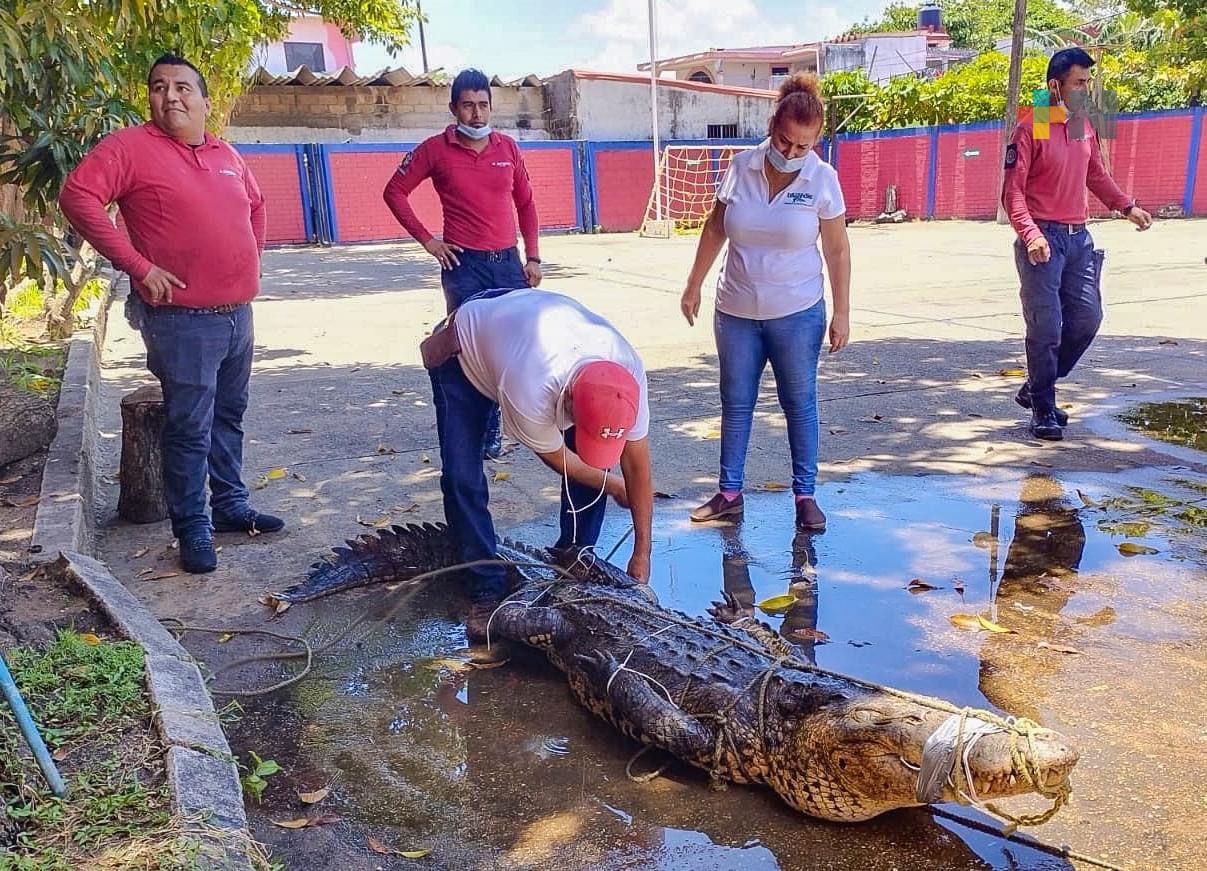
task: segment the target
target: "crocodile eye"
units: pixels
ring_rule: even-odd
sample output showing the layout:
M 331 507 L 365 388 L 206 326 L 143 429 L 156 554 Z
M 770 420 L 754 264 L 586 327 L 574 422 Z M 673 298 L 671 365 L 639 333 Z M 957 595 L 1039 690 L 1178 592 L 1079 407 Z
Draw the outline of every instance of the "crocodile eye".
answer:
M 840 769 L 845 769 L 847 765 L 847 760 L 841 756 L 838 760 L 838 764 Z

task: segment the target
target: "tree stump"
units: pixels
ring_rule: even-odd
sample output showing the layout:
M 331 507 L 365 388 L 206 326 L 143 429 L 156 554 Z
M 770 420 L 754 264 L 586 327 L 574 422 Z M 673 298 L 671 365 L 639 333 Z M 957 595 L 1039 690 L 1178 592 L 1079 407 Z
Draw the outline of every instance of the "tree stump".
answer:
M 118 513 L 121 518 L 136 523 L 150 523 L 162 520 L 169 515 L 163 487 L 161 440 L 165 417 L 161 388 L 157 384 L 140 388 L 123 397 L 121 402 L 122 436 Z
M 24 458 L 44 448 L 52 441 L 57 429 L 54 406 L 47 400 L 27 391 L 0 382 L 0 467 Z

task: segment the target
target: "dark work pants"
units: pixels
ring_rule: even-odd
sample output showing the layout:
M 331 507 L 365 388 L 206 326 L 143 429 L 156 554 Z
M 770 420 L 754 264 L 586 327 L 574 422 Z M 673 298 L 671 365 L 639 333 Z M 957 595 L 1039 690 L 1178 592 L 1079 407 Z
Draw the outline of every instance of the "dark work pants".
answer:
M 469 249 L 456 253 L 459 264 L 450 270 L 441 269 L 441 281 L 446 303 L 446 313 L 450 312 L 475 294 L 492 289 L 515 289 L 529 286 L 517 248 L 500 251 L 481 251 Z M 496 407 L 491 416 L 484 436 L 483 449 L 499 442 L 501 435 L 500 413 Z
M 1070 234 L 1067 225 L 1038 222 L 1050 246 L 1051 256 L 1047 262 L 1031 265 L 1021 239 L 1015 239 L 1014 253 L 1021 286 L 1020 295 L 1026 330 L 1025 341 L 1029 387 L 1034 412 L 1040 413 L 1054 409 L 1056 404 L 1056 382 L 1069 374 L 1095 338 L 1102 319 L 1100 282 L 1104 251 L 1096 250 L 1088 228 Z
M 228 313 L 195 313 L 179 309 L 143 307 L 141 330 L 147 350 L 147 367 L 160 380 L 166 409 L 162 444 L 164 487 L 174 536 L 210 535 L 210 520 L 206 512 L 206 481 L 208 476 L 211 509 L 215 515 L 234 517 L 248 509 L 249 493 L 241 478 L 243 440 L 242 418 L 247 407 L 254 342 L 252 306 L 245 304 Z

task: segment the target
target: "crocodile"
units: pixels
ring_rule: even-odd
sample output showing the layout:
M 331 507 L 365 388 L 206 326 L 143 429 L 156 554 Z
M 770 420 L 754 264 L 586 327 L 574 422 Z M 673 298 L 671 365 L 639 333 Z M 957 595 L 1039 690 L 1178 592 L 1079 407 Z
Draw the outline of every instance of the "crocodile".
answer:
M 821 669 L 793 656 L 792 646 L 730 598 L 713 604 L 707 617 L 696 617 L 660 606 L 652 589 L 590 551 L 546 551 L 502 540 L 497 554 L 511 564 L 512 592 L 491 617 L 487 643 L 521 643 L 538 649 L 565 674 L 576 701 L 633 740 L 660 749 L 709 773 L 713 783 L 764 784 L 797 811 L 833 822 L 859 822 L 898 808 L 941 802 L 985 802 L 1035 791 L 1050 797 L 1065 791 L 1079 754 L 1061 734 L 1037 726 L 1021 732 L 1005 719 L 994 725 L 945 702 L 879 686 Z M 306 581 L 274 595 L 282 600 L 301 603 L 365 584 L 406 581 L 458 562 L 451 535 L 445 525 L 398 526 L 354 539 L 313 565 Z M 956 719 L 961 728 L 973 726 L 960 754 L 948 739 L 938 777 L 921 778 L 920 770 L 936 770 L 927 741 L 945 729 L 949 739 Z

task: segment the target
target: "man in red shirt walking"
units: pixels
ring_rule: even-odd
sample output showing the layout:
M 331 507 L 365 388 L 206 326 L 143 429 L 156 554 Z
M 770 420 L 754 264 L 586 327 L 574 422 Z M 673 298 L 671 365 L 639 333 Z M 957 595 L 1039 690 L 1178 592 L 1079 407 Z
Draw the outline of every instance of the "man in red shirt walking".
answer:
M 156 59 L 147 78 L 152 121 L 107 135 L 66 179 L 60 198 L 61 208 L 75 229 L 118 268 L 130 275 L 132 289 L 126 313 L 141 332 L 146 346 L 148 367 L 161 382 L 166 410 L 162 446 L 165 495 L 183 569 L 193 573 L 211 572 L 217 565 L 213 531 L 273 532 L 284 527 L 281 519 L 252 510 L 241 474 L 244 417 L 254 344 L 250 301 L 257 295 L 265 228 L 264 200 L 252 174 L 235 149 L 204 130 L 211 107 L 204 78 L 188 60 L 169 54 Z M 119 206 L 128 234 L 115 227 L 106 210 L 111 202 Z M 205 487 L 208 471 L 212 517 L 207 516 Z
M 1056 407 L 1056 380 L 1067 376 L 1093 341 L 1102 320 L 1100 281 L 1104 252 L 1096 249 L 1086 225 L 1088 210 L 1087 189 L 1142 230 L 1152 225 L 1151 216 L 1117 186 L 1104 167 L 1095 130 L 1078 110 L 1084 107 L 1094 61 L 1082 48 L 1057 51 L 1048 62 L 1047 77 L 1053 116 L 1045 136 L 1036 136 L 1033 121 L 1018 124 L 1006 151 L 1003 203 L 1017 236 L 1014 247 L 1025 326 L 1028 379 L 1016 396 L 1016 403 L 1031 410 L 1030 432 L 1040 439 L 1061 440 L 1068 415 Z
M 406 231 L 439 261 L 447 314 L 473 295 L 486 290 L 531 287 L 540 285 L 539 224 L 531 185 L 518 144 L 512 138 L 490 129 L 491 95 L 490 82 L 481 71 L 464 69 L 453 81 L 449 108 L 456 121 L 441 133 L 427 139 L 406 156 L 382 193 L 386 203 Z M 426 178 L 430 178 L 442 205 L 444 221 L 443 238 L 437 240 L 418 218 L 408 197 Z M 497 406 L 491 415 L 484 446 L 484 456 L 498 458 L 501 448 L 500 418 Z M 527 256 L 522 264 L 516 246 L 516 213 Z

